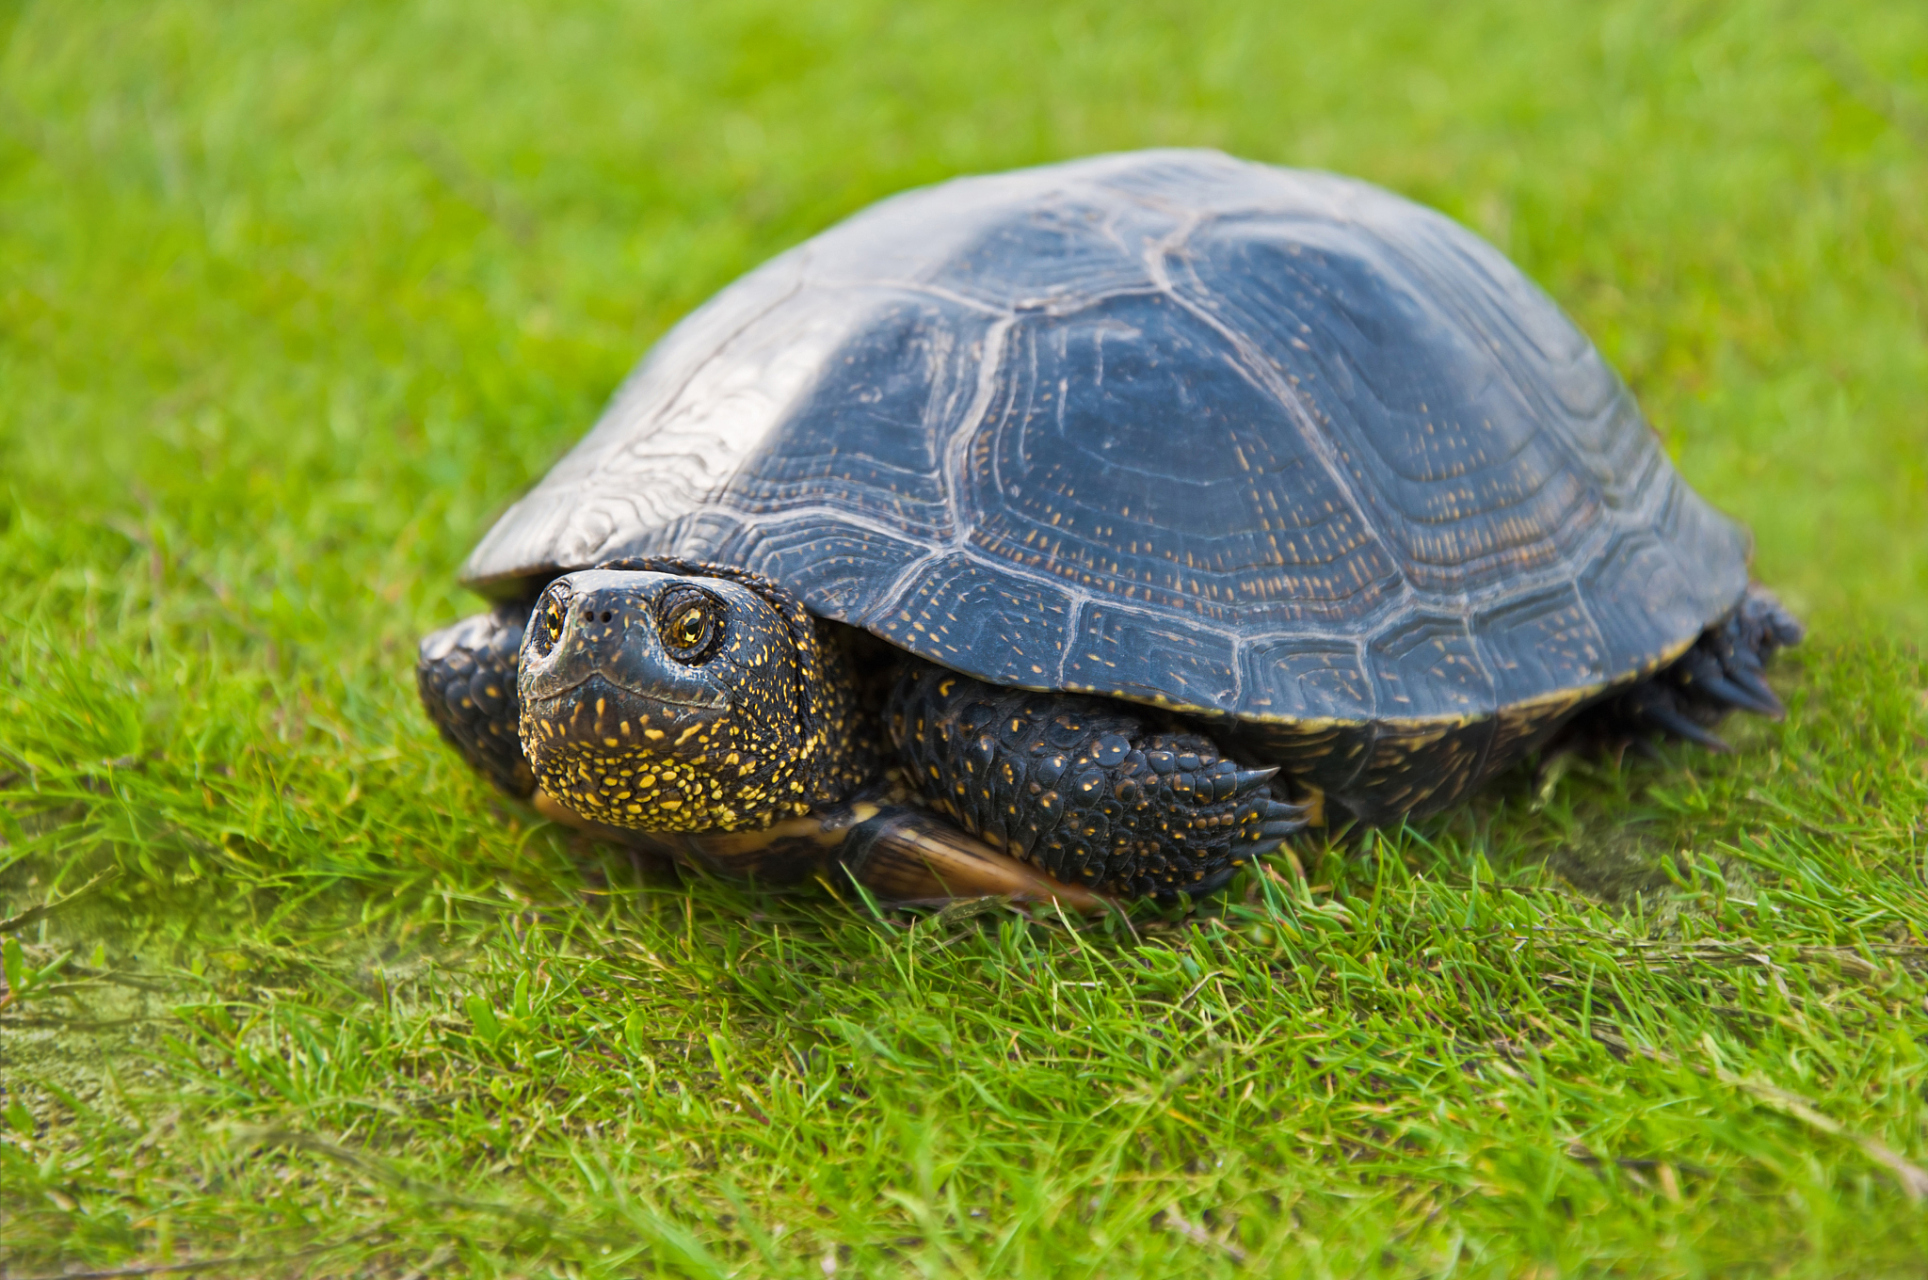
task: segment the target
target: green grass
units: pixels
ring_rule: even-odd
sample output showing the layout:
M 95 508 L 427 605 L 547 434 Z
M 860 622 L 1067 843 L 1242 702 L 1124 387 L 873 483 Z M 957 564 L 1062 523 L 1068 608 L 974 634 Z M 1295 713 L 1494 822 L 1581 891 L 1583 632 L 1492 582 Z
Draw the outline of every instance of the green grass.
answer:
M 1309 1275 L 1921 1275 L 1928 1213 L 1906 1190 L 1928 1158 L 1928 498 L 1928 11 L 1915 3 L 1261 4 L 778 3 L 222 5 L 0 4 L 0 916 L 86 894 L 7 932 L 0 1049 L 0 1274 L 218 1263 L 202 1275 L 1172 1275 Z M 1442 208 L 1495 240 L 1569 308 L 1630 379 L 1691 482 L 1757 531 L 1757 572 L 1809 618 L 1813 638 L 1777 669 L 1788 721 L 1735 727 L 1738 755 L 1575 769 L 1541 801 L 1522 776 L 1450 815 L 1343 850 L 1301 849 L 1310 880 L 1251 878 L 1201 916 L 1078 927 L 997 912 L 920 918 L 663 876 L 498 803 L 436 740 L 411 695 L 414 637 L 472 607 L 451 577 L 486 520 L 573 440 L 649 341 L 734 275 L 878 196 L 945 175 L 1176 142 L 1360 174 Z

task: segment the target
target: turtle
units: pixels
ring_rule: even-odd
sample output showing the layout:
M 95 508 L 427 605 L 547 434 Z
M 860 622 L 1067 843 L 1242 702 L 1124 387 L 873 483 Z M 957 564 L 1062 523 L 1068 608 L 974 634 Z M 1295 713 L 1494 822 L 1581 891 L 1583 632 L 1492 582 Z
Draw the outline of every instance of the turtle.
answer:
M 1685 484 L 1623 382 L 1558 306 L 1492 246 L 1445 216 L 1363 181 L 1192 150 L 1150 150 L 958 179 L 889 197 L 754 269 L 677 324 L 642 360 L 585 438 L 495 523 L 461 568 L 461 581 L 495 603 L 420 643 L 417 686 L 430 717 L 475 769 L 549 816 L 773 886 L 841 876 L 886 899 L 1029 895 L 1087 908 L 1124 898 L 1197 899 L 1310 826 L 1368 828 L 1439 811 L 1530 756 L 1573 746 L 1678 739 L 1722 751 L 1714 726 L 1731 710 L 1781 716 L 1764 667 L 1803 627 L 1750 573 L 1751 537 Z

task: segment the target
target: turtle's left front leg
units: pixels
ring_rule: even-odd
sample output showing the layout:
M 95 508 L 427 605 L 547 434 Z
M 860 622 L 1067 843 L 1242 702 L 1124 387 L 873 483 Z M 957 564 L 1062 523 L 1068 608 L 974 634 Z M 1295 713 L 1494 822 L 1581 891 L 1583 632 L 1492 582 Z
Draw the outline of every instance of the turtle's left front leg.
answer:
M 1095 697 L 1031 693 L 992 685 L 910 658 L 887 700 L 886 722 L 913 785 L 940 811 L 996 850 L 1003 850 L 1060 881 L 1120 896 L 1205 896 L 1221 888 L 1242 865 L 1272 850 L 1307 825 L 1305 811 L 1274 793 L 1275 768 L 1242 763 L 1201 732 L 1160 726 L 1158 713 Z

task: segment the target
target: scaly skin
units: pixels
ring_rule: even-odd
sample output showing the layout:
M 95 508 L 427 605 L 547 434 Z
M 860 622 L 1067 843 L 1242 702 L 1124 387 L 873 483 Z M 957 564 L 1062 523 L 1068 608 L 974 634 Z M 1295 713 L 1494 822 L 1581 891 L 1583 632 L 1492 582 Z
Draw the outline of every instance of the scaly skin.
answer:
M 1112 702 L 1073 695 L 1021 695 L 903 657 L 888 702 L 898 728 L 894 752 L 883 751 L 843 646 L 783 588 L 740 570 L 670 561 L 628 561 L 556 579 L 537 601 L 513 664 L 503 650 L 518 627 L 513 608 L 463 622 L 424 641 L 419 682 L 432 715 L 466 756 L 506 789 L 604 829 L 705 837 L 761 879 L 782 882 L 807 873 L 772 861 L 825 861 L 826 839 L 796 837 L 793 824 L 883 792 L 891 756 L 935 812 L 921 818 L 894 809 L 854 828 L 845 862 L 897 867 L 886 876 L 894 890 L 914 882 L 899 863 L 945 861 L 932 893 L 1077 884 L 1112 894 L 1204 894 L 1304 824 L 1300 812 L 1270 793 L 1275 769 L 1244 769 L 1203 734 L 1164 729 Z M 497 689 L 510 669 L 518 678 L 513 706 L 488 703 L 492 716 L 478 728 L 477 680 Z M 508 724 L 517 724 L 528 780 L 496 758 Z M 966 731 L 991 721 L 1020 725 L 994 741 Z M 1020 862 L 1049 878 L 1026 880 Z
M 526 800 L 535 789 L 535 779 L 522 750 L 518 729 L 517 668 L 530 602 L 503 603 L 486 614 L 474 615 L 424 638 L 418 652 L 417 677 L 420 700 L 443 735 L 471 765 L 512 796 Z
M 1119 896 L 1209 894 L 1249 859 L 1270 851 L 1306 825 L 1302 811 L 1271 794 L 1276 768 L 1249 768 L 1224 755 L 1216 742 L 1196 732 L 1154 730 L 1151 713 L 1137 714 L 1112 701 L 1069 694 L 1034 694 L 987 684 L 915 659 L 908 659 L 886 705 L 885 722 L 913 783 L 932 805 L 973 834 L 1058 878 Z

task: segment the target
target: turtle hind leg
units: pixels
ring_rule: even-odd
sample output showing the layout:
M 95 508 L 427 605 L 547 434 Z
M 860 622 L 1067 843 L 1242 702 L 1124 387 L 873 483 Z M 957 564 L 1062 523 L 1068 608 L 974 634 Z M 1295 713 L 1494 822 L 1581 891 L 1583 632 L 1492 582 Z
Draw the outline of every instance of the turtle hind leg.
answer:
M 530 606 L 525 603 L 507 603 L 425 636 L 418 651 L 417 682 L 422 704 L 443 735 L 470 764 L 511 796 L 527 799 L 535 789 L 535 778 L 520 746 L 517 671 L 521 641 Z
M 885 806 L 852 828 L 837 859 L 852 879 L 886 899 L 909 903 L 928 903 L 972 897 L 1000 897 L 1023 901 L 1053 902 L 1084 915 L 1097 914 L 1109 909 L 1109 901 L 1088 889 L 1063 883 L 961 832 L 947 822 L 915 810 Z
M 1666 668 L 1600 702 L 1577 718 L 1560 745 L 1599 745 L 1618 751 L 1631 744 L 1648 749 L 1653 735 L 1689 741 L 1719 753 L 1731 749 L 1712 729 L 1730 712 L 1740 709 L 1780 720 L 1786 710 L 1764 677 L 1765 666 L 1777 650 L 1799 643 L 1805 630 L 1767 589 L 1752 584 L 1740 605 L 1724 619 L 1705 630 L 1694 645 Z
M 1240 865 L 1271 851 L 1307 825 L 1305 811 L 1275 794 L 1276 768 L 1248 768 L 1204 734 L 1160 726 L 1155 712 L 1138 713 L 1117 702 L 1070 694 L 1025 692 L 988 684 L 915 660 L 907 660 L 886 702 L 886 722 L 911 782 L 932 805 L 977 837 L 1062 881 L 1121 896 L 1202 897 L 1219 888 Z

